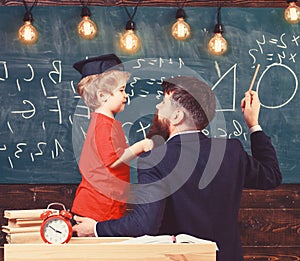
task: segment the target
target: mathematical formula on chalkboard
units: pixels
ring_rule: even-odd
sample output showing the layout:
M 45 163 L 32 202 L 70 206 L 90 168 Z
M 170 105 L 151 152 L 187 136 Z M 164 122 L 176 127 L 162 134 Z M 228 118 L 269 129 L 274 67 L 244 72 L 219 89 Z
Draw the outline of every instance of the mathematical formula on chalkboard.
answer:
M 129 95 L 127 106 L 131 106 L 134 99 L 140 98 L 138 107 L 145 105 L 145 100 L 154 95 L 157 104 L 162 96 L 162 92 L 159 87 L 166 76 L 159 76 L 164 70 L 164 64 L 168 64 L 172 69 L 172 73 L 180 72 L 185 66 L 183 59 L 179 58 L 177 63 L 171 59 L 166 60 L 161 58 L 155 59 L 144 59 L 140 58 L 131 62 L 134 65 L 127 71 L 131 71 L 133 75 L 132 81 L 128 85 L 126 90 Z M 70 113 L 63 117 L 64 108 L 61 104 L 59 94 L 55 95 L 55 91 L 51 90 L 50 95 L 44 82 L 44 78 L 38 79 L 39 85 L 35 87 L 35 92 L 40 92 L 39 99 L 44 99 L 47 110 L 47 115 L 43 121 L 39 122 L 33 129 L 39 128 L 45 132 L 48 124 L 47 119 L 51 117 L 58 129 L 66 124 L 73 125 L 74 119 L 76 122 L 79 118 L 83 118 L 83 122 L 78 127 L 82 134 L 84 140 L 90 117 L 90 109 L 82 102 L 78 102 L 74 113 Z M 13 169 L 16 161 L 25 159 L 29 159 L 33 164 L 38 157 L 48 157 L 53 160 L 65 152 L 65 145 L 60 141 L 59 137 L 54 137 L 50 143 L 46 140 L 24 141 L 21 140 L 11 146 L 10 142 L 1 144 L 0 152 L 7 157 L 6 165 Z M 20 98 L 20 104 L 14 103 L 10 112 L 12 116 L 10 120 L 6 121 L 6 128 L 10 132 L 10 136 L 22 137 L 22 134 L 18 134 L 14 128 L 15 124 L 13 119 L 16 118 L 19 125 L 22 120 L 22 126 L 32 124 L 30 120 L 37 114 L 37 107 L 34 100 Z M 294 97 L 298 88 L 298 80 L 296 75 L 290 67 L 280 63 L 273 63 L 262 72 L 257 85 L 257 90 L 259 91 L 260 84 L 272 69 L 278 67 L 282 68 L 282 74 L 288 73 L 295 83 L 291 89 L 292 91 L 289 97 L 279 104 L 273 105 L 262 105 L 272 109 L 276 109 L 288 104 Z M 216 109 L 219 112 L 228 111 L 235 112 L 237 109 L 236 101 L 237 71 L 237 64 L 233 64 L 219 79 L 213 86 L 212 89 L 217 90 L 221 84 L 222 80 L 233 75 L 233 84 L 228 92 L 224 94 L 233 101 L 231 106 Z M 126 116 L 120 116 L 123 123 L 123 128 L 126 130 L 128 126 L 134 130 L 138 140 L 146 137 L 147 130 L 150 126 L 149 118 L 143 119 L 143 115 L 135 115 L 135 113 L 129 112 L 134 116 L 134 120 L 128 121 Z M 243 123 L 233 118 L 229 124 L 232 124 L 231 132 L 224 128 L 219 127 L 214 132 L 214 136 L 227 138 L 240 137 L 246 141 L 248 132 Z M 52 68 L 47 75 L 51 88 L 62 82 L 63 73 L 62 68 L 62 61 L 58 60 L 53 60 L 50 65 Z M 22 96 L 22 82 L 29 83 L 35 81 L 35 72 L 33 64 L 27 64 L 27 78 L 17 78 L 15 84 L 16 89 L 13 97 Z M 145 66 L 157 67 L 160 72 L 155 72 L 156 78 L 153 77 L 146 80 L 134 75 L 138 75 L 142 67 L 144 75 Z M 74 81 L 70 81 L 67 86 L 70 90 L 71 99 L 79 100 L 81 96 L 78 96 L 74 85 Z M 3 69 L 5 76 L 1 81 L 8 79 L 9 72 L 7 62 L 2 61 Z M 155 110 L 155 103 L 153 103 L 146 114 L 152 115 Z M 202 132 L 207 135 L 211 135 L 210 131 L 206 129 Z M 45 152 L 47 148 L 51 152 L 47 156 Z M 80 154 L 81 146 L 78 147 L 78 158 Z M 138 86 L 140 80 L 144 81 L 142 85 Z M 130 142 L 128 131 L 126 139 Z M 24 88 L 33 88 L 28 86 Z M 171 77 L 176 75 L 168 75 Z
M 161 84 L 163 80 L 179 75 L 189 75 L 202 78 L 210 84 L 218 99 L 217 113 L 214 122 L 202 132 L 208 136 L 224 138 L 239 138 L 250 153 L 248 129 L 244 122 L 240 107 L 240 101 L 247 90 L 257 64 L 261 64 L 253 89 L 257 91 L 262 105 L 260 123 L 266 132 L 272 139 L 278 155 L 285 183 L 300 183 L 299 149 L 300 137 L 298 133 L 300 122 L 299 95 L 298 89 L 300 68 L 299 55 L 300 34 L 298 27 L 289 27 L 281 20 L 274 28 L 269 26 L 273 14 L 269 12 L 269 21 L 262 25 L 256 21 L 261 15 L 262 9 L 225 9 L 222 15 L 225 21 L 230 18 L 231 24 L 227 25 L 226 36 L 231 45 L 228 53 L 222 57 L 212 57 L 199 43 L 199 39 L 192 39 L 185 43 L 174 42 L 169 36 L 162 36 L 166 28 L 158 28 L 157 24 L 150 27 L 152 21 L 148 16 L 148 8 L 139 8 L 140 17 L 136 22 L 146 27 L 144 38 L 147 39 L 146 31 L 152 27 L 158 30 L 152 34 L 163 43 L 145 41 L 141 52 L 134 56 L 128 57 L 121 53 L 117 46 L 110 43 L 111 39 L 100 41 L 102 47 L 98 46 L 97 39 L 88 43 L 81 40 L 74 41 L 75 33 L 51 48 L 49 44 L 55 37 L 52 32 L 31 49 L 14 42 L 10 48 L 5 44 L 5 50 L 0 51 L 0 76 L 1 126 L 0 135 L 1 183 L 78 183 L 81 178 L 79 174 L 77 164 L 90 119 L 90 110 L 82 101 L 76 90 L 80 76 L 72 67 L 73 63 L 82 59 L 107 53 L 116 53 L 123 61 L 125 69 L 132 74 L 126 88 L 129 97 L 124 111 L 116 116 L 122 123 L 128 143 L 132 143 L 145 137 L 155 111 L 155 106 L 162 98 Z M 70 18 L 73 12 L 55 7 L 55 12 L 46 8 L 37 8 L 37 16 L 54 17 L 61 25 Z M 108 19 L 110 14 L 118 14 L 122 17 L 121 10 L 114 8 L 94 8 Z M 195 26 L 200 16 L 198 8 L 187 8 L 190 15 L 189 22 Z M 239 17 L 244 16 L 248 18 L 249 26 L 243 27 L 236 26 Z M 201 17 L 208 18 L 215 12 L 209 8 L 201 8 Z M 204 24 L 199 37 L 208 38 L 208 24 Z M 167 8 L 150 8 L 154 12 L 161 14 L 168 12 Z M 113 20 L 105 32 L 116 32 Z M 10 9 L 13 14 L 20 11 L 18 7 Z M 63 35 L 57 37 L 62 40 Z

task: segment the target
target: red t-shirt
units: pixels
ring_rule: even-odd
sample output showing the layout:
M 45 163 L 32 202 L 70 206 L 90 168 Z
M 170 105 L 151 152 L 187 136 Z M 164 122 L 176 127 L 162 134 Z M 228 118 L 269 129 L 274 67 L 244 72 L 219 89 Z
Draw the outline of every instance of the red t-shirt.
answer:
M 79 168 L 82 175 L 82 180 L 78 187 L 71 211 L 78 215 L 92 218 L 98 221 L 101 221 L 119 218 L 123 216 L 126 210 L 126 196 L 129 188 L 130 174 L 130 167 L 126 164 L 122 164 L 115 168 L 108 167 L 119 158 L 127 147 L 125 136 L 122 127 L 121 122 L 106 116 L 102 114 L 93 112 L 91 115 L 91 119 L 79 161 Z

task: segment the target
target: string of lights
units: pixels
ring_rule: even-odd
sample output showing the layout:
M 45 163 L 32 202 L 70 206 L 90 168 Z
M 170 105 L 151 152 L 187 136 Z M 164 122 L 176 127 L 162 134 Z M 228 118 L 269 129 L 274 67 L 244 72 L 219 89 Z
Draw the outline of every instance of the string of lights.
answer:
M 139 0 L 134 8 L 132 14 L 124 4 L 124 9 L 129 19 L 126 24 L 125 32 L 121 35 L 119 43 L 122 51 L 126 53 L 131 54 L 138 52 L 141 47 L 141 40 L 135 32 L 136 28 L 135 22 L 133 20 L 137 12 L 137 9 L 143 0 Z M 34 3 L 29 7 L 25 0 L 23 2 L 26 11 L 23 19 L 24 23 L 20 28 L 18 32 L 19 40 L 23 43 L 30 45 L 37 42 L 39 35 L 38 31 L 33 25 L 33 19 L 32 10 L 37 4 L 39 0 L 34 0 Z M 207 47 L 209 52 L 213 55 L 224 55 L 228 49 L 228 44 L 225 38 L 223 37 L 224 29 L 221 23 L 221 6 L 218 6 L 217 21 L 213 31 L 214 35 L 210 40 Z M 183 8 L 187 0 L 184 0 L 181 5 L 178 1 L 177 3 L 176 22 L 172 25 L 171 34 L 176 40 L 181 41 L 188 40 L 191 36 L 191 29 L 189 25 L 186 21 L 186 15 Z M 79 35 L 84 39 L 93 39 L 99 32 L 96 24 L 90 19 L 91 15 L 91 11 L 88 7 L 90 0 L 85 3 L 81 0 L 82 8 L 81 15 L 82 19 L 78 25 L 77 30 Z M 286 0 L 288 5 L 284 12 L 284 17 L 287 22 L 293 24 L 299 23 L 300 19 L 300 9 L 296 4 L 297 0 Z

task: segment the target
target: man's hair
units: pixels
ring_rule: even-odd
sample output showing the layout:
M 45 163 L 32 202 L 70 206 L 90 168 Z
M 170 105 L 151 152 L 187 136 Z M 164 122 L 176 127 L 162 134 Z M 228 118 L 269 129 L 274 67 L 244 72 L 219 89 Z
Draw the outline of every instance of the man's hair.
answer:
M 203 81 L 195 77 L 187 76 L 180 76 L 172 78 L 165 80 L 162 84 L 162 88 L 164 93 L 170 94 L 173 100 L 179 105 L 186 109 L 191 115 L 193 119 L 194 123 L 197 128 L 201 130 L 205 128 L 213 118 L 215 114 L 216 106 L 216 99 L 214 94 L 209 85 Z
M 93 111 L 99 107 L 102 103 L 97 94 L 99 89 L 104 95 L 111 95 L 116 89 L 121 87 L 122 85 L 126 85 L 126 83 L 130 77 L 130 73 L 128 72 L 116 70 L 109 70 L 100 74 L 90 75 L 83 78 L 78 84 L 77 89 L 78 93 L 83 99 L 86 105 Z

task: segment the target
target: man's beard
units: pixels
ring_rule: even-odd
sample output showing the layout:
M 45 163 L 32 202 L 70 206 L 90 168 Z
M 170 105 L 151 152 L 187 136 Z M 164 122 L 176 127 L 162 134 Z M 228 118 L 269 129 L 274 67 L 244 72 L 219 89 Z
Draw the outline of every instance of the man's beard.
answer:
M 147 134 L 147 138 L 149 138 L 153 140 L 154 144 L 155 147 L 160 145 L 162 144 L 169 138 L 170 134 L 169 128 L 170 124 L 170 121 L 167 119 L 159 120 L 158 118 L 158 114 L 156 113 L 152 121 L 152 125 L 149 130 Z

